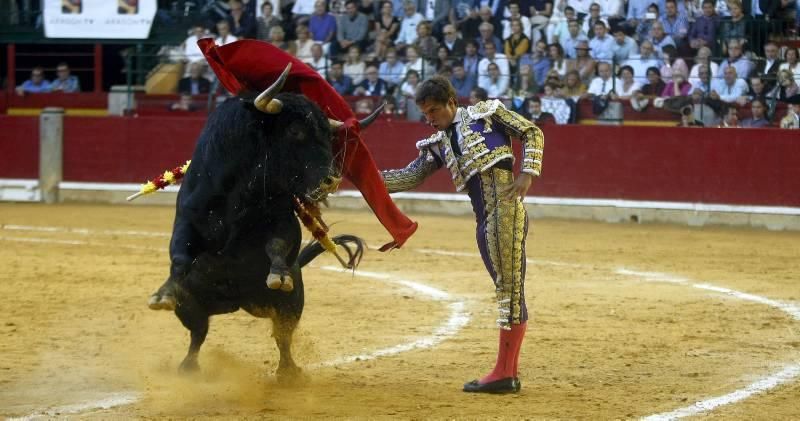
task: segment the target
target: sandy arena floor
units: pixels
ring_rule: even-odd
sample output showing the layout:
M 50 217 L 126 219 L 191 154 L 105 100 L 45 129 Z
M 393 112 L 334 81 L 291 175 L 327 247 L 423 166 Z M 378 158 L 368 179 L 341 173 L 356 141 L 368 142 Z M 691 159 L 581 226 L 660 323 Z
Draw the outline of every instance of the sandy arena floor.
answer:
M 215 317 L 200 357 L 202 373 L 185 378 L 175 371 L 188 346 L 188 333 L 171 313 L 147 310 L 146 299 L 168 274 L 168 243 L 174 209 L 162 207 L 0 204 L 0 416 L 173 419 L 214 417 L 235 419 L 273 417 L 529 418 L 600 419 L 638 418 L 656 414 L 695 415 L 725 419 L 799 419 L 800 407 L 800 234 L 734 229 L 644 225 L 623 225 L 547 220 L 534 221 L 529 238 L 527 296 L 533 319 L 524 345 L 521 364 L 522 393 L 514 396 L 467 395 L 459 391 L 463 382 L 483 374 L 492 366 L 497 345 L 492 285 L 476 253 L 473 218 L 413 215 L 421 227 L 404 249 L 387 254 L 367 252 L 358 275 L 330 270 L 336 259 L 323 255 L 305 270 L 306 308 L 295 342 L 295 354 L 312 379 L 308 386 L 279 388 L 273 375 L 278 353 L 270 334 L 270 322 L 242 313 Z M 329 211 L 325 214 L 335 233 L 354 233 L 376 247 L 389 237 L 370 214 Z

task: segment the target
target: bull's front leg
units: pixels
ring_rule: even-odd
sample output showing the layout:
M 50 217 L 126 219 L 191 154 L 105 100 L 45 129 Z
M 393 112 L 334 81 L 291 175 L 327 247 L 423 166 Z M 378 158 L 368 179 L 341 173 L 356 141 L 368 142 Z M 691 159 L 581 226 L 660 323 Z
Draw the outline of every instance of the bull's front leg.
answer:
M 272 224 L 272 228 L 265 246 L 266 253 L 271 263 L 268 276 L 266 282 L 269 289 L 279 289 L 285 292 L 291 292 L 294 288 L 294 281 L 290 272 L 290 268 L 297 256 L 301 239 L 300 226 L 294 214 L 291 211 Z

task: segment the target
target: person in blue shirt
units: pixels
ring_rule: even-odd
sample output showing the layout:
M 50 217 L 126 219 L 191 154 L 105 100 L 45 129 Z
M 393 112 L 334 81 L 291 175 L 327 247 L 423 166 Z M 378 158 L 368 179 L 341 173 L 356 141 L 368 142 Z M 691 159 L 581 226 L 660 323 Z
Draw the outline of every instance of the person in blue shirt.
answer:
M 463 64 L 458 62 L 453 65 L 453 73 L 450 80 L 456 91 L 457 98 L 467 98 L 470 96 L 470 92 L 476 87 L 476 78 L 474 74 L 466 72 Z
M 327 80 L 334 89 L 341 95 L 350 95 L 353 89 L 353 84 L 352 79 L 343 73 L 343 63 L 340 61 L 336 61 L 332 63 Z
M 44 78 L 44 68 L 36 66 L 38 67 L 33 68 L 31 72 L 31 78 L 16 88 L 16 93 L 21 96 L 31 93 L 46 93 L 50 92 L 50 83 Z
M 70 69 L 67 63 L 62 62 L 57 65 L 56 73 L 57 71 L 57 78 L 50 82 L 50 92 L 58 92 L 73 93 L 80 92 L 80 84 L 78 78 L 70 74 Z

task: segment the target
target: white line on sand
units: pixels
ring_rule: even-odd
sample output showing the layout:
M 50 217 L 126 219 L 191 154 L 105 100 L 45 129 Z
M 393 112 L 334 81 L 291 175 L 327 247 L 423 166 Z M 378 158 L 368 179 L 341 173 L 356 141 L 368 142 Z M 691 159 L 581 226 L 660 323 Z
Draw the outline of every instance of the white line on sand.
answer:
M 7 418 L 6 421 L 31 421 L 41 419 L 51 419 L 55 417 L 62 417 L 66 415 L 71 415 L 83 413 L 88 411 L 109 409 L 115 407 L 131 404 L 139 400 L 139 394 L 135 392 L 119 392 L 112 393 L 105 397 L 85 402 L 44 409 L 22 417 L 12 418 Z

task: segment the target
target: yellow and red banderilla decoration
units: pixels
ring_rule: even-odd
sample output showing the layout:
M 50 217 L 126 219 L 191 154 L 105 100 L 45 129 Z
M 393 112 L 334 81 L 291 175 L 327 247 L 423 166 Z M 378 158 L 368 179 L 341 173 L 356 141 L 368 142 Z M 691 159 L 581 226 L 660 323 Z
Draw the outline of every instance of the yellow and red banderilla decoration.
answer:
M 320 243 L 325 250 L 333 254 L 344 268 L 351 269 L 352 267 L 340 256 L 336 250 L 336 244 L 332 241 L 328 235 L 328 226 L 321 220 L 321 212 L 315 203 L 301 201 L 298 197 L 293 197 L 293 203 L 296 214 L 302 223 L 312 235 L 314 239 Z M 189 168 L 191 161 L 189 160 L 185 164 L 166 171 L 141 186 L 139 192 L 127 197 L 127 201 L 131 201 L 141 196 L 150 194 L 163 189 L 168 186 L 176 184 L 182 180 Z

